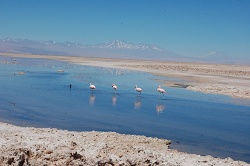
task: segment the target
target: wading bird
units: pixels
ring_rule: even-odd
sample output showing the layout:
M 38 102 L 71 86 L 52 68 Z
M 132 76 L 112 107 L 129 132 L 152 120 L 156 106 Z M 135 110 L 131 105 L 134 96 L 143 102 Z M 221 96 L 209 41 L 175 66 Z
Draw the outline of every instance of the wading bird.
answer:
M 167 92 L 162 88 L 160 87 L 162 86 L 158 86 L 157 91 L 163 95 L 165 95 L 163 94 Z
M 95 84 L 94 86 L 91 82 L 89 87 L 92 91 L 96 89 Z
M 140 95 L 142 91 L 142 90 L 143 89 L 136 86 L 138 85 L 135 85 L 135 91 L 137 91 Z
M 117 85 L 113 84 L 112 83 L 112 87 L 116 94 L 117 87 L 118 89 Z

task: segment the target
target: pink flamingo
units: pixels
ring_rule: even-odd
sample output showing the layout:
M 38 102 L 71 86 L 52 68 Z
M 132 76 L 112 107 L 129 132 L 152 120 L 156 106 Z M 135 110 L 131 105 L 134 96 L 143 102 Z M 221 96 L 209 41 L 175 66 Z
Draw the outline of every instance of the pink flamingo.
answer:
M 117 85 L 113 84 L 112 83 L 112 87 L 115 92 L 116 92 L 117 88 L 118 89 Z
M 136 86 L 138 85 L 135 85 L 135 91 L 137 91 L 140 95 L 142 91 L 142 90 L 143 89 Z
M 158 86 L 157 91 L 162 94 L 165 95 L 163 94 L 167 92 L 162 88 L 160 87 L 162 86 Z
M 95 84 L 94 86 L 91 82 L 89 87 L 92 91 L 96 89 Z

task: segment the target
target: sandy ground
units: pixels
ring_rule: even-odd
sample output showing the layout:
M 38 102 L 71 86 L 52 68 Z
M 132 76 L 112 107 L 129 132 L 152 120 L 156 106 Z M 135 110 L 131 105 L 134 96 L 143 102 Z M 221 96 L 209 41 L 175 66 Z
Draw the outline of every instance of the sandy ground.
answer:
M 202 156 L 194 154 L 189 154 L 170 149 L 169 148 L 170 141 L 167 140 L 142 136 L 130 135 L 125 135 L 112 132 L 73 132 L 62 130 L 46 128 L 37 128 L 19 127 L 4 123 L 0 123 L 0 165 L 26 165 L 59 165 L 98 165 L 102 166 L 113 165 L 122 165 L 126 166 L 137 165 L 155 165 L 178 166 L 182 165 L 199 166 L 219 165 L 220 166 L 241 166 L 250 165 L 241 161 L 234 161 L 230 158 L 222 159 L 209 156 Z
M 163 82 L 159 80 L 162 84 L 166 86 L 179 87 L 184 87 L 190 90 L 196 91 L 200 91 L 206 93 L 212 93 L 228 95 L 233 97 L 250 99 L 250 66 L 231 65 L 213 64 L 198 63 L 180 62 L 167 62 L 140 60 L 125 59 L 103 58 L 72 57 L 64 56 L 33 55 L 21 54 L 9 54 L 3 53 L 3 55 L 11 56 L 16 57 L 39 58 L 53 59 L 58 60 L 85 65 L 97 66 L 123 69 L 143 71 L 151 73 L 157 75 L 180 79 L 177 81 L 167 81 Z

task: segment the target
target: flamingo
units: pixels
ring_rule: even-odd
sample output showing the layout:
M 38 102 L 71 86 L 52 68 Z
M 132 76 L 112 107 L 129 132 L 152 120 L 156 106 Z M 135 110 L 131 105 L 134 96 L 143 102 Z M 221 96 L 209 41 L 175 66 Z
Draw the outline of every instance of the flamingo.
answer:
M 142 90 L 143 89 L 136 86 L 138 85 L 135 85 L 135 91 L 137 91 L 140 95 L 142 91 Z
M 94 86 L 91 82 L 89 87 L 92 91 L 96 89 L 95 84 Z
M 157 91 L 162 94 L 165 95 L 163 94 L 167 92 L 162 88 L 160 87 L 162 86 L 158 86 Z
M 118 89 L 117 85 L 113 84 L 112 83 L 112 87 L 115 92 L 116 92 L 117 88 Z

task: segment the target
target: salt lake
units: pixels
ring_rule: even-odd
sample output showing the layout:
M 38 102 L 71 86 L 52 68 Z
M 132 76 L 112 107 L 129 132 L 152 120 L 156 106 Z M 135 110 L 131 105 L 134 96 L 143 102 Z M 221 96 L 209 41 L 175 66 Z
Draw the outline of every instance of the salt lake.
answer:
M 45 127 L 56 128 L 75 131 L 113 131 L 118 133 L 144 135 L 172 140 L 171 148 L 186 152 L 225 158 L 230 157 L 236 160 L 242 160 L 250 163 L 250 107 L 249 100 L 234 99 L 228 96 L 207 94 L 189 91 L 183 88 L 163 87 L 168 93 L 163 96 L 156 91 L 157 87 L 161 83 L 156 80 L 173 80 L 170 78 L 165 78 L 142 72 L 110 68 L 95 67 L 72 64 L 50 60 L 40 59 L 11 58 L 0 55 L 0 121 L 22 126 Z M 138 95 L 134 88 L 136 84 L 143 89 L 142 95 Z M 95 84 L 96 90 L 92 92 L 89 88 L 90 83 Z M 114 92 L 111 86 L 114 82 L 118 87 L 118 91 Z M 71 83 L 72 87 L 68 87 Z

